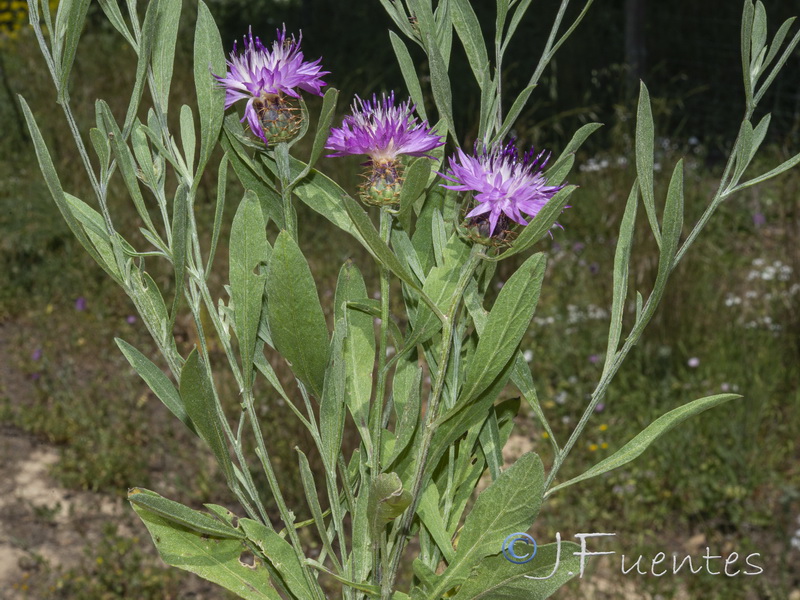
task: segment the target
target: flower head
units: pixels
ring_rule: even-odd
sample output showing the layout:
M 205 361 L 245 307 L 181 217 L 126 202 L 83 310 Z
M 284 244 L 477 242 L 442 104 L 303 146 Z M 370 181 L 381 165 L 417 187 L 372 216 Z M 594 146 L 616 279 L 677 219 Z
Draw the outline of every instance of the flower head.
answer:
M 352 106 L 352 114 L 345 116 L 341 127 L 332 129 L 325 147 L 334 151 L 329 157 L 364 154 L 370 157 L 370 169 L 362 186 L 360 196 L 366 203 L 384 206 L 395 204 L 399 201 L 403 180 L 402 167 L 398 160 L 399 155 L 424 156 L 431 158 L 427 153 L 445 143 L 443 137 L 432 133 L 427 121 L 419 122 L 409 99 L 396 106 L 394 93 L 384 94 L 380 100 L 373 94 L 372 100 L 363 100 L 357 96 Z
M 523 213 L 533 218 L 563 185 L 550 187 L 541 172 L 549 157 L 545 152 L 535 153 L 533 148 L 520 157 L 512 139 L 507 145 L 496 144 L 479 152 L 476 144 L 474 155 L 469 155 L 459 148 L 456 156 L 450 158 L 448 172 L 439 174 L 454 184 L 442 186 L 450 190 L 472 192 L 477 205 L 465 216 L 474 222 L 488 220 L 488 237 L 492 236 L 498 227 L 513 222 L 527 226 Z
M 328 156 L 337 156 L 367 154 L 373 162 L 396 159 L 399 155 L 424 156 L 433 149 L 444 144 L 442 137 L 432 133 L 427 121 L 419 122 L 413 113 L 414 109 L 409 99 L 396 106 L 394 92 L 387 95 L 383 94 L 380 101 L 374 93 L 371 101 L 357 97 L 352 106 L 352 114 L 345 116 L 341 128 L 332 128 L 325 148 L 335 151 Z
M 227 63 L 228 70 L 225 76 L 214 76 L 226 91 L 225 109 L 246 98 L 245 118 L 253 132 L 266 143 L 291 139 L 299 128 L 299 119 L 295 116 L 296 109 L 288 105 L 286 97 L 299 98 L 299 90 L 321 95 L 321 87 L 327 84 L 320 78 L 330 72 L 321 70 L 320 59 L 312 62 L 306 61 L 300 49 L 302 35 L 296 40 L 294 36 L 288 37 L 284 26 L 277 34 L 271 50 L 264 46 L 258 37 L 253 37 L 252 28 L 244 39 L 244 51 L 238 54 L 236 44 Z

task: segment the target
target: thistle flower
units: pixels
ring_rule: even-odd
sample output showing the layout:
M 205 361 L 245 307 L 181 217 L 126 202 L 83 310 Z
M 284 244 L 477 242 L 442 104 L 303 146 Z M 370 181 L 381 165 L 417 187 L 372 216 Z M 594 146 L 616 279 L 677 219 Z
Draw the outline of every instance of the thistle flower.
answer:
M 300 98 L 298 89 L 321 96 L 321 87 L 327 85 L 320 78 L 330 72 L 321 70 L 320 59 L 312 62 L 305 61 L 300 46 L 302 35 L 296 41 L 294 35 L 288 37 L 284 26 L 283 30 L 277 30 L 277 35 L 271 50 L 267 49 L 258 38 L 253 36 L 251 27 L 244 39 L 244 50 L 241 54 L 237 53 L 236 43 L 228 61 L 228 70 L 225 77 L 214 75 L 226 92 L 225 109 L 242 99 L 248 100 L 242 122 L 247 121 L 252 132 L 267 144 L 286 141 L 294 137 L 300 127 L 302 119 L 296 106 L 291 105 L 291 99 Z
M 363 100 L 357 96 L 352 106 L 352 114 L 345 116 L 341 128 L 332 128 L 325 148 L 334 151 L 330 157 L 364 154 L 368 156 L 370 169 L 361 188 L 361 197 L 367 204 L 388 205 L 398 202 L 402 185 L 402 167 L 397 158 L 401 155 L 430 157 L 429 152 L 445 143 L 443 137 L 432 133 L 427 121 L 418 122 L 410 98 L 396 106 L 394 92 L 387 95 L 383 94 L 380 100 L 373 94 L 372 100 Z
M 474 157 L 458 148 L 456 156 L 450 158 L 448 172 L 439 174 L 454 184 L 442 186 L 451 190 L 471 192 L 477 204 L 466 216 L 468 224 L 477 228 L 479 236 L 492 239 L 498 229 L 498 236 L 514 222 L 524 226 L 528 224 L 522 213 L 534 217 L 563 185 L 549 187 L 542 171 L 549 157 L 544 151 L 537 154 L 531 149 L 520 157 L 512 139 L 507 145 L 496 144 L 479 152 L 477 143 Z

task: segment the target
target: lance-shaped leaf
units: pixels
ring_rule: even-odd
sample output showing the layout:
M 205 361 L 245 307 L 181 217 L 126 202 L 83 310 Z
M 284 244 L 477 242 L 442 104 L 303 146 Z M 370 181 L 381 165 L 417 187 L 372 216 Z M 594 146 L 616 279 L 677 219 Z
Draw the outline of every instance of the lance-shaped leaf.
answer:
M 371 482 L 370 489 L 369 504 L 367 510 L 367 514 L 372 542 L 376 543 L 384 526 L 402 514 L 411 503 L 411 495 L 409 491 L 404 489 L 399 476 L 395 473 L 381 473 Z
M 464 47 L 471 68 L 478 84 L 483 88 L 484 80 L 484 75 L 489 69 L 488 56 L 479 21 L 469 0 L 452 0 L 451 7 L 452 22 Z
M 321 398 L 328 356 L 328 330 L 311 271 L 299 247 L 288 232 L 282 231 L 277 238 L 268 264 L 266 286 L 268 313 L 271 337 L 275 347 L 290 364 L 295 375 L 308 386 L 314 395 Z
M 636 130 L 636 164 L 638 181 L 646 211 L 655 240 L 660 248 L 661 240 L 661 234 L 656 214 L 655 205 L 653 171 L 654 173 L 654 126 L 649 94 L 647 87 L 641 81 Z
M 532 560 L 523 564 L 516 564 L 508 560 L 501 554 L 484 558 L 472 572 L 469 578 L 461 587 L 452 600 L 542 600 L 548 598 L 570 579 L 580 572 L 579 546 L 572 542 L 559 542 L 539 546 Z M 521 557 L 533 552 L 533 548 L 519 541 L 515 546 L 515 553 Z
M 459 538 L 456 555 L 434 588 L 425 596 L 429 600 L 438 599 L 451 588 L 464 582 L 475 565 L 487 556 L 494 555 L 501 551 L 504 539 L 511 533 L 527 530 L 535 519 L 542 502 L 544 477 L 543 464 L 536 453 L 527 453 L 508 469 L 479 496 L 472 510 L 468 515 Z
M 735 394 L 720 394 L 699 399 L 666 413 L 657 419 L 616 452 L 578 476 L 554 487 L 547 491 L 547 495 L 578 482 L 592 478 L 627 464 L 642 454 L 656 440 L 678 424 L 690 417 L 716 406 L 742 396 Z
M 316 132 L 308 164 L 309 170 L 316 162 L 322 153 L 325 144 L 330 133 L 330 126 L 334 116 L 339 91 L 334 88 L 329 88 L 325 93 L 323 100 L 323 104 L 321 109 Z
M 298 598 L 313 598 L 314 594 L 310 589 L 297 555 L 291 545 L 278 534 L 261 523 L 251 519 L 243 518 L 238 520 L 241 528 L 247 537 L 258 549 L 263 557 L 267 559 L 275 570 L 279 573 L 293 595 Z
M 485 328 L 467 368 L 464 387 L 457 403 L 466 404 L 486 389 L 511 360 L 530 323 L 537 305 L 545 270 L 545 259 L 543 254 L 539 253 L 528 258 L 503 286 L 488 317 Z
M 164 497 L 147 489 L 139 488 L 132 488 L 128 494 L 128 500 L 133 504 L 144 508 L 162 517 L 199 533 L 221 538 L 242 539 L 246 536 L 241 530 L 232 527 L 211 516 Z
M 603 123 L 590 123 L 581 127 L 573 136 L 556 161 L 545 171 L 544 176 L 547 180 L 549 185 L 558 185 L 562 183 L 570 169 L 564 171 L 563 168 L 568 163 L 574 162 L 574 154 L 591 135 L 600 128 L 603 127 Z
M 621 335 L 625 304 L 628 288 L 628 277 L 630 256 L 633 238 L 638 200 L 638 182 L 634 182 L 626 206 L 620 228 L 620 232 L 615 253 L 613 279 L 613 291 L 611 315 L 606 356 L 604 369 L 609 369 L 616 353 Z
M 544 237 L 549 232 L 564 209 L 570 195 L 578 188 L 574 185 L 568 185 L 556 193 L 522 231 L 514 241 L 511 248 L 501 254 L 493 260 L 498 261 L 527 250 Z
M 168 409 L 192 431 L 196 433 L 194 426 L 187 414 L 179 394 L 175 387 L 166 375 L 150 360 L 135 348 L 120 338 L 115 338 L 115 341 L 125 357 L 133 368 L 145 382 L 151 390 Z
M 60 75 L 59 88 L 59 103 L 68 102 L 68 80 L 75 57 L 80 36 L 82 32 L 90 0 L 62 0 L 59 5 L 56 18 L 56 36 L 64 40 L 61 49 L 61 62 L 59 70 Z
M 259 273 L 259 265 L 269 260 L 269 247 L 266 234 L 266 227 L 259 201 L 254 192 L 248 190 L 242 199 L 232 223 L 230 239 L 230 281 L 236 329 L 242 363 L 242 372 L 247 389 L 252 385 L 253 359 L 260 316 L 266 276 Z
M 410 96 L 415 105 L 416 110 L 423 120 L 427 120 L 424 102 L 424 98 L 414 62 L 405 44 L 400 37 L 393 32 L 389 31 L 390 40 L 399 64 L 403 78 Z
M 320 431 L 323 459 L 329 472 L 335 472 L 343 436 L 345 416 L 345 393 L 346 369 L 343 345 L 344 339 L 348 334 L 345 319 L 341 319 L 336 322 L 330 348 L 328 365 L 325 373 L 323 391 L 320 406 Z
M 180 393 L 187 415 L 195 425 L 197 432 L 208 444 L 226 474 L 228 481 L 233 481 L 233 466 L 228 451 L 220 418 L 208 374 L 195 348 L 190 354 L 185 363 L 181 373 L 180 388 Z
M 347 335 L 344 340 L 344 354 L 346 378 L 344 398 L 363 439 L 369 441 L 368 420 L 369 404 L 373 382 L 372 378 L 375 358 L 375 338 L 373 318 L 363 311 L 346 308 L 347 302 L 362 300 L 367 298 L 367 289 L 363 278 L 358 268 L 349 260 L 342 267 L 339 273 L 334 299 L 334 314 L 335 322 L 346 317 Z
M 171 0 L 157 0 L 156 4 L 158 8 L 157 18 L 151 63 L 152 70 L 155 83 L 155 95 L 157 95 L 161 110 L 166 115 L 168 111 L 169 94 L 174 64 L 174 59 L 182 2 Z
M 226 71 L 226 61 L 219 31 L 209 10 L 204 2 L 199 1 L 194 41 L 194 78 L 200 122 L 201 135 L 198 171 L 202 169 L 209 157 L 219 135 L 223 120 L 224 112 L 225 91 L 217 83 L 212 74 L 223 75 Z
M 251 550 L 243 540 L 212 537 L 174 523 L 145 508 L 134 504 L 134 509 L 142 520 L 149 532 L 162 559 L 169 565 L 194 573 L 233 592 L 245 600 L 281 600 L 280 596 L 271 583 L 268 571 L 262 560 L 257 557 L 253 558 Z

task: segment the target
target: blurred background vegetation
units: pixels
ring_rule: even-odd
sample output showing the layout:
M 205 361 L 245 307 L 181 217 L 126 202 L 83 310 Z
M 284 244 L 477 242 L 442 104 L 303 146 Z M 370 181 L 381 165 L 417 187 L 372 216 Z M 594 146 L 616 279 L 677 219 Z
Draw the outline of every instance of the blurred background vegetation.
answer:
M 683 574 L 659 579 L 619 575 L 619 564 L 596 561 L 587 580 L 572 582 L 562 598 L 777 598 L 800 597 L 800 299 L 800 174 L 796 171 L 726 202 L 676 273 L 658 315 L 614 385 L 565 474 L 579 472 L 610 453 L 663 412 L 689 400 L 721 391 L 736 391 L 744 396 L 675 430 L 631 466 L 553 496 L 536 526 L 537 540 L 589 531 L 617 531 L 617 553 L 653 556 L 658 552 L 702 555 L 707 545 L 716 553 L 761 553 L 765 574 L 749 578 Z M 50 148 L 66 190 L 89 201 L 91 195 L 29 27 L 24 1 L 0 1 L 0 245 L 0 418 L 5 426 L 57 446 L 60 457 L 51 472 L 65 488 L 122 497 L 131 485 L 150 486 L 185 503 L 231 502 L 204 450 L 166 412 L 132 372 L 112 341 L 115 335 L 154 352 L 128 301 L 74 241 L 43 184 L 16 102 L 16 93 L 27 97 Z M 539 248 L 549 253 L 549 270 L 534 326 L 525 345 L 544 408 L 559 439 L 565 439 L 599 376 L 605 346 L 615 235 L 634 173 L 631 160 L 638 78 L 645 80 L 654 99 L 661 197 L 674 162 L 686 158 L 686 222 L 696 221 L 710 197 L 743 111 L 739 50 L 740 2 L 629 0 L 597 3 L 572 39 L 559 52 L 514 130 L 521 142 L 559 151 L 580 124 L 597 120 L 607 125 L 586 144 L 568 180 L 581 186 L 557 231 Z M 291 32 L 302 28 L 305 57 L 322 56 L 330 84 L 342 90 L 339 111 L 343 114 L 353 95 L 404 88 L 386 34 L 391 24 L 378 1 L 345 3 L 326 0 L 208 0 L 228 48 L 251 26 L 265 42 L 284 21 Z M 13 583 L 16 592 L 30 598 L 144 598 L 227 597 L 160 566 L 140 525 L 132 520 L 124 526 L 101 526 L 76 567 L 60 568 L 34 552 Z M 134 56 L 93 3 L 72 76 L 71 101 L 84 132 L 94 123 L 94 99 L 103 97 L 119 115 L 133 81 Z M 774 115 L 767 146 L 753 172 L 764 172 L 800 149 L 800 52 L 795 53 L 761 106 Z M 301 210 L 301 241 L 328 306 L 341 261 L 352 257 L 375 285 L 376 274 L 354 241 L 333 233 L 324 220 Z M 527 82 L 558 3 L 536 1 L 509 51 L 504 77 L 508 103 Z M 303 506 L 300 483 L 292 479 L 294 445 L 309 446 L 300 428 L 266 391 L 259 404 L 269 422 L 271 452 L 283 463 L 290 497 Z M 451 62 L 457 123 L 467 145 L 476 131 L 477 89 L 457 41 Z M 172 93 L 176 102 L 192 104 L 191 57 L 194 4 L 185 1 Z M 635 244 L 632 273 L 637 289 L 650 289 L 658 257 L 644 235 Z M 118 180 L 110 203 L 119 225 L 135 243 L 138 219 Z M 319 167 L 348 188 L 356 185 L 357 160 L 323 160 Z M 549 446 L 527 415 L 520 415 L 520 439 L 548 459 Z M 771 33 L 799 7 L 784 0 L 765 0 Z M 197 209 L 199 223 L 211 223 L 215 177 L 208 174 Z M 494 27 L 494 2 L 474 2 L 487 34 Z M 157 282 L 172 293 L 171 277 L 165 265 L 150 264 Z M 36 527 L 45 527 L 58 507 L 34 507 Z M 178 324 L 184 350 L 191 348 L 194 333 L 188 320 Z M 215 273 L 219 294 L 227 268 L 221 252 Z M 228 209 L 234 209 L 242 191 L 230 180 Z M 232 407 L 237 400 L 232 382 L 226 382 Z M 513 265 L 503 265 L 498 277 L 508 277 Z

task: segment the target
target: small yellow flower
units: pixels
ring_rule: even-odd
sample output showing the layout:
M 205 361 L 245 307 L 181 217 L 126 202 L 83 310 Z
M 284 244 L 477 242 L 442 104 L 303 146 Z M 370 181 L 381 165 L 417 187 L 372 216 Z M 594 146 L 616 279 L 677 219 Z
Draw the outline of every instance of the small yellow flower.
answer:
M 606 424 L 602 424 L 599 426 L 599 430 L 602 432 L 607 430 L 608 429 L 608 425 Z
M 589 450 L 590 452 L 594 452 L 598 449 L 598 445 L 596 444 L 590 444 L 589 446 Z
M 54 308 L 54 307 L 52 304 L 48 304 L 45 309 L 45 313 L 47 314 L 51 314 L 53 312 Z
M 599 446 L 603 449 L 607 449 L 608 448 L 608 444 L 604 442 Z
M 542 435 L 543 439 L 549 439 L 549 434 L 546 432 L 545 431 Z

